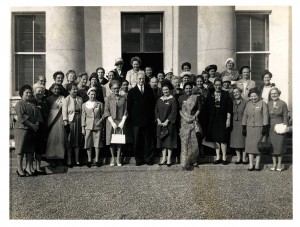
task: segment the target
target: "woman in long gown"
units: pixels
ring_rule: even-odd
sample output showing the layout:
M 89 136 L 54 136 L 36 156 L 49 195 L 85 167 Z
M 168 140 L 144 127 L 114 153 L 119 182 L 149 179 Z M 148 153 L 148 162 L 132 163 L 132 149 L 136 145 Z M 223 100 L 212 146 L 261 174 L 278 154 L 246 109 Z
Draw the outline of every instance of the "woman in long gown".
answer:
M 45 155 L 47 159 L 55 160 L 56 159 L 63 160 L 65 155 L 65 132 L 62 114 L 62 102 L 64 98 L 65 97 L 60 94 L 61 89 L 61 85 L 55 83 L 51 86 L 50 90 L 52 91 L 52 95 L 46 99 L 49 105 L 50 111 L 48 118 L 47 127 L 48 125 L 48 139 L 47 144 L 46 153 Z

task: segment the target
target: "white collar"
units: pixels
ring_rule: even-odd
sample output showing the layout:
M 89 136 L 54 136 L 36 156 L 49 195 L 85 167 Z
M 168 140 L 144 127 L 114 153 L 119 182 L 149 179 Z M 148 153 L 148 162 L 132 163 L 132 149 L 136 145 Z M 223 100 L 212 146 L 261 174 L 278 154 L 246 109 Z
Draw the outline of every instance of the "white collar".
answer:
M 172 98 L 174 97 L 171 95 L 170 95 L 167 97 L 162 96 L 160 99 L 164 101 L 167 100 L 171 99 Z

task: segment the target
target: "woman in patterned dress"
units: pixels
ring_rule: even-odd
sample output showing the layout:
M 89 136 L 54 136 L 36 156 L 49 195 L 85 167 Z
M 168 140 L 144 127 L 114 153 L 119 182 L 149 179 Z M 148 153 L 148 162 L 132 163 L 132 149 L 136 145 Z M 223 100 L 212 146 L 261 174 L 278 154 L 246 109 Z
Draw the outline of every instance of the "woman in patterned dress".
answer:
M 197 118 L 200 112 L 201 105 L 197 96 L 192 94 L 193 82 L 186 82 L 184 88 L 185 94 L 181 95 L 178 100 L 179 104 L 181 120 L 180 136 L 181 140 L 181 155 L 180 159 L 181 165 L 183 170 L 191 170 L 193 165 L 194 167 L 198 166 L 197 159 L 199 151 L 196 133 L 202 131 Z

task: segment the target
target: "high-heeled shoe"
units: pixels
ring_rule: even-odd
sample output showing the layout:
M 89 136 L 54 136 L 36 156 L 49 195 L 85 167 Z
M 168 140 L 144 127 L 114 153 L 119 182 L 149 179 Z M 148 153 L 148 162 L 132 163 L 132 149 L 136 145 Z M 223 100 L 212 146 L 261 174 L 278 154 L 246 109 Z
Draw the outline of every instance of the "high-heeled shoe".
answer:
M 172 165 L 173 163 L 172 162 L 170 163 L 165 164 L 167 165 L 167 167 L 173 166 Z
M 276 168 L 276 171 L 280 172 L 283 171 L 284 168 Z
M 16 172 L 19 178 L 20 177 L 26 177 L 26 173 L 22 174 L 21 175 L 17 169 Z
M 122 164 L 121 163 L 117 163 L 117 166 L 122 166 Z
M 32 176 L 36 176 L 32 173 L 30 173 L 25 170 L 27 169 L 24 169 L 24 171 L 25 175 L 31 177 Z
M 115 163 L 111 163 L 110 166 L 115 166 Z
M 271 167 L 270 170 L 271 171 L 275 171 L 276 169 L 276 165 L 275 167 Z
M 254 166 L 251 167 L 253 168 L 248 168 L 248 171 L 254 171 Z
M 87 167 L 90 168 L 91 168 L 92 164 L 92 162 L 87 162 Z
M 167 161 L 163 162 L 162 162 L 158 164 L 160 166 L 168 164 L 167 163 Z

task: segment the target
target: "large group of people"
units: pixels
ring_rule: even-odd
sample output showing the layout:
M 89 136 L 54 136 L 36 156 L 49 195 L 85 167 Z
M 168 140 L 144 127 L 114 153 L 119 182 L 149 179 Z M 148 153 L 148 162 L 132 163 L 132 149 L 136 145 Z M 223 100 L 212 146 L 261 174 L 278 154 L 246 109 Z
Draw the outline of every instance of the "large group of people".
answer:
M 234 58 L 228 58 L 225 62 L 226 70 L 221 73 L 217 72 L 217 66 L 213 64 L 206 67 L 200 76 L 191 72 L 191 64 L 187 62 L 182 63 L 180 76 L 174 75 L 171 68 L 153 75 L 152 66 L 146 66 L 145 71 L 141 69 L 142 61 L 138 56 L 131 58 L 132 69 L 127 72 L 123 70 L 124 61 L 121 57 L 115 60 L 116 68 L 105 74 L 104 67 L 98 67 L 89 77 L 86 72 L 77 74 L 73 69 L 64 74 L 61 70 L 53 74 L 54 82 L 47 91 L 45 76 L 39 76 L 37 82 L 33 86 L 26 84 L 19 89 L 20 100 L 15 107 L 17 118 L 15 129 L 17 164 L 17 175 L 21 177 L 46 174 L 41 167 L 42 156 L 52 165 L 65 165 L 70 168 L 83 164 L 78 153 L 86 150 L 88 168 L 93 165 L 92 152 L 95 151 L 95 165 L 99 168 L 102 164 L 99 160 L 101 149 L 107 148 L 111 153 L 110 166 L 119 166 L 123 164 L 120 157 L 123 149 L 132 150 L 136 161 L 136 166 L 145 165 L 153 165 L 156 152 L 161 152 L 161 159 L 158 164 L 170 166 L 174 164 L 173 160 L 180 164 L 183 170 L 191 170 L 198 165 L 199 156 L 203 154 L 203 146 L 210 146 L 215 149 L 216 157 L 213 164 L 228 164 L 227 152 L 230 147 L 236 151 L 236 164 L 249 164 L 248 171 L 259 171 L 261 154 L 256 144 L 268 135 L 273 146 L 271 153 L 273 162 L 272 171 L 283 171 L 282 156 L 285 152 L 285 133 L 277 133 L 274 127 L 279 124 L 288 125 L 288 113 L 287 104 L 279 98 L 281 91 L 271 82 L 272 74 L 268 69 L 262 73 L 262 86 L 257 87 L 254 81 L 249 79 L 251 70 L 249 66 L 243 66 L 239 71 L 234 68 Z M 125 135 L 125 141 L 113 141 L 112 137 L 119 134 Z M 26 158 L 25 169 L 23 165 L 24 154 Z M 62 84 L 66 75 L 67 84 Z

